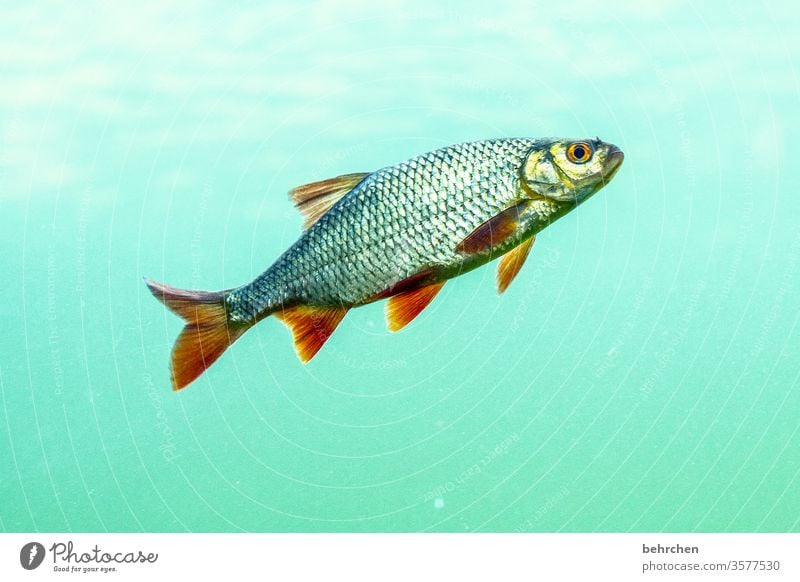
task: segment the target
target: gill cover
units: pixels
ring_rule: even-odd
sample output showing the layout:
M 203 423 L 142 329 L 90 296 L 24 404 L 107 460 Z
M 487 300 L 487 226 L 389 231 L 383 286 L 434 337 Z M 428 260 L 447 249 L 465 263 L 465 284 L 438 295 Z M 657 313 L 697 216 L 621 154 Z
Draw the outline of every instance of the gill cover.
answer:
M 521 169 L 521 179 L 524 190 L 535 197 L 541 196 L 558 201 L 571 201 L 580 200 L 582 196 L 588 195 L 590 191 L 603 177 L 604 163 L 609 146 L 598 139 L 582 139 L 584 140 L 566 141 L 558 140 L 543 144 L 531 150 Z

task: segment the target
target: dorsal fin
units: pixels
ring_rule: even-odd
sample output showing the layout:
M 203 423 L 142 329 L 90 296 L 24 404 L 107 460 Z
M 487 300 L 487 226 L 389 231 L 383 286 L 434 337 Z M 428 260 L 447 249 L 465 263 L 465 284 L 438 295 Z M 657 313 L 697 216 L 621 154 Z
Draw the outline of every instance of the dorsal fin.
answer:
M 534 235 L 501 257 L 498 265 L 497 276 L 497 281 L 498 291 L 501 295 L 505 291 L 521 269 L 526 259 L 535 240 L 535 235 Z
M 401 329 L 410 322 L 426 308 L 439 292 L 444 284 L 444 282 L 440 282 L 407 291 L 393 296 L 388 299 L 386 306 L 386 312 L 389 330 L 392 331 L 397 331 Z
M 305 219 L 304 228 L 308 229 L 340 199 L 349 192 L 370 173 L 353 173 L 296 187 L 290 191 L 290 197 Z

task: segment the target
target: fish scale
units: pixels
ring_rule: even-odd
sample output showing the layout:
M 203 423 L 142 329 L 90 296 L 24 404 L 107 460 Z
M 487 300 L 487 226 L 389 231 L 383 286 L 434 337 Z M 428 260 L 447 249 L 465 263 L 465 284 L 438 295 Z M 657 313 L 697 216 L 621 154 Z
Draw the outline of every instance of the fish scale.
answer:
M 372 173 L 335 205 L 265 272 L 250 284 L 230 292 L 228 303 L 232 319 L 244 320 L 291 303 L 318 305 L 359 305 L 420 270 L 434 266 L 450 269 L 457 268 L 464 258 L 456 252 L 456 246 L 478 226 L 508 206 L 518 195 L 519 168 L 536 141 L 529 139 L 502 139 L 454 145 Z

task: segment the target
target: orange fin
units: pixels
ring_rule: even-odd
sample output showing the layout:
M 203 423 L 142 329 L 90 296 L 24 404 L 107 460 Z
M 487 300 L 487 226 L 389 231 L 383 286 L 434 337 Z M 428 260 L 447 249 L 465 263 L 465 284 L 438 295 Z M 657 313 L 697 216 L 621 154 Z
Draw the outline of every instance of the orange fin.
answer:
M 301 305 L 275 312 L 275 316 L 289 327 L 293 334 L 296 351 L 303 364 L 309 362 L 321 348 L 334 331 L 346 314 L 349 308 L 345 307 L 322 307 Z
M 296 187 L 290 191 L 290 197 L 305 219 L 304 228 L 308 229 L 339 200 L 349 192 L 370 173 L 353 173 Z
M 253 324 L 249 323 L 237 324 L 229 321 L 225 304 L 225 292 L 208 292 L 177 289 L 145 279 L 146 284 L 155 297 L 163 303 L 172 311 L 185 320 L 186 324 L 176 341 L 172 351 L 171 366 L 173 390 L 180 390 L 195 380 L 233 343 Z
M 420 314 L 430 303 L 435 297 L 444 285 L 444 282 L 432 284 L 400 293 L 389 298 L 386 305 L 386 312 L 389 330 L 394 332 L 400 330 Z
M 479 226 L 462 241 L 455 249 L 458 253 L 470 255 L 488 252 L 502 244 L 510 237 L 514 235 L 518 227 L 520 214 L 528 205 L 530 201 L 524 201 L 501 212 Z
M 524 264 L 535 240 L 535 235 L 534 235 L 501 257 L 498 267 L 497 274 L 497 282 L 498 292 L 502 294 L 514 279 Z

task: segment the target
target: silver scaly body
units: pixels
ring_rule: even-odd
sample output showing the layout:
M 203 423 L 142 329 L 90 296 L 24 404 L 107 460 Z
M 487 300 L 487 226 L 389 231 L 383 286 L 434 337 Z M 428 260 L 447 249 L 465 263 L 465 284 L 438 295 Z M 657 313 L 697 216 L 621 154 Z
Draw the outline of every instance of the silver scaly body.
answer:
M 442 278 L 449 278 L 480 265 L 503 253 L 503 248 L 483 256 L 466 258 L 455 249 L 473 230 L 521 198 L 520 170 L 529 152 L 539 144 L 536 140 L 510 138 L 459 144 L 440 149 L 370 174 L 338 202 L 266 271 L 252 282 L 231 292 L 226 301 L 232 319 L 244 321 L 292 304 L 352 306 L 362 304 L 399 282 L 429 268 L 436 268 Z M 557 212 L 555 203 L 542 201 L 536 205 L 541 219 L 550 217 Z M 503 247 L 511 247 L 519 241 L 511 241 Z
M 388 329 L 395 331 L 402 329 L 429 305 L 446 281 L 502 255 L 497 268 L 497 290 L 504 293 L 527 259 L 535 234 L 588 199 L 611 180 L 625 159 L 621 149 L 598 138 L 581 140 L 510 138 L 460 144 L 444 148 L 369 174 L 348 174 L 303 185 L 291 190 L 291 198 L 305 219 L 307 230 L 272 266 L 252 282 L 228 291 L 198 291 L 175 288 L 146 278 L 151 293 L 186 322 L 171 352 L 172 389 L 180 390 L 198 378 L 222 353 L 258 321 L 272 314 L 291 329 L 298 357 L 306 363 L 316 355 L 351 308 L 385 298 Z

